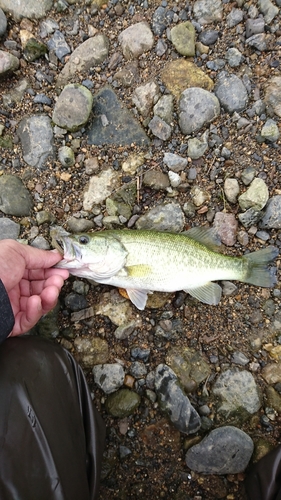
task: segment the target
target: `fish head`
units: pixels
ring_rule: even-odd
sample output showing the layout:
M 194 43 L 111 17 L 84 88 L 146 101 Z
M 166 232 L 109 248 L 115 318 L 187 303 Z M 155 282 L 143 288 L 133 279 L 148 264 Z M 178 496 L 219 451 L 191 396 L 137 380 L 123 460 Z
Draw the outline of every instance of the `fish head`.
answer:
M 52 238 L 52 245 L 63 255 L 63 259 L 55 267 L 68 269 L 70 273 L 74 275 L 91 279 L 101 282 L 109 278 L 119 271 L 125 263 L 127 253 L 119 241 L 111 237 L 106 235 L 106 232 L 94 233 L 87 233 L 71 234 L 63 230 L 53 230 L 51 234 Z

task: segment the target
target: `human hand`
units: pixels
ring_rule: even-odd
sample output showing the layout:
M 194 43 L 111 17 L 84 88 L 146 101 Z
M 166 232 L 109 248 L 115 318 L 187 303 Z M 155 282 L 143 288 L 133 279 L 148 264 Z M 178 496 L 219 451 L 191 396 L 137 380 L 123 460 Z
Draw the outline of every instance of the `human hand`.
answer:
M 15 319 L 15 324 L 10 336 L 14 336 L 25 333 L 37 323 L 42 316 L 54 308 L 57 302 L 59 294 L 65 280 L 69 275 L 68 271 L 63 269 L 54 269 L 51 267 L 55 265 L 63 258 L 56 250 L 50 251 L 41 250 L 30 246 L 19 243 L 14 240 L 0 240 L 0 277 L 7 291 L 11 304 Z

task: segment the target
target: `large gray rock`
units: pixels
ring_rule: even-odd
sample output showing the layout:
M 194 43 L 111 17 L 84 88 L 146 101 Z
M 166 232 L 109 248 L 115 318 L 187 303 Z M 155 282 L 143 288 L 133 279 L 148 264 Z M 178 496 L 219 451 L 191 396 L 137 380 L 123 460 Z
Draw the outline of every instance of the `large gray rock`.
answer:
M 219 101 L 215 95 L 204 89 L 197 87 L 191 87 L 182 92 L 179 103 L 179 124 L 182 132 L 189 135 L 201 129 L 205 125 L 213 121 L 220 113 L 220 106 Z
M 34 115 L 24 118 L 20 123 L 18 129 L 18 134 L 21 140 L 24 161 L 32 167 L 43 168 L 48 158 L 53 158 L 54 154 L 53 139 L 53 131 L 50 118 L 45 115 Z
M 53 0 L 24 0 L 20 1 L 10 0 L 0 0 L 0 6 L 3 10 L 3 11 L 8 13 L 17 21 L 24 17 L 31 19 L 34 18 L 41 18 L 45 16 L 48 10 L 50 10 L 53 5 Z
M 248 96 L 246 88 L 243 83 L 242 80 L 235 75 L 222 71 L 218 76 L 217 83 L 214 90 L 215 94 L 219 100 L 221 105 L 224 109 L 230 113 L 242 111 L 246 106 L 248 101 Z
M 197 445 L 194 446 L 187 451 L 185 459 L 187 466 L 194 471 L 205 474 L 236 474 L 245 470 L 249 462 L 253 452 L 254 446 L 252 439 L 243 431 L 233 426 L 225 426 L 214 430 Z
M 76 76 L 86 75 L 89 70 L 102 63 L 108 57 L 109 43 L 108 38 L 103 34 L 98 34 L 95 36 L 90 38 L 81 44 L 74 50 L 57 79 L 57 87 L 62 87 L 63 86 Z
M 52 117 L 54 123 L 60 127 L 69 131 L 75 132 L 86 124 L 89 118 L 92 109 L 93 101 L 93 97 L 90 91 L 82 85 L 76 84 L 70 84 L 65 86 L 58 99 L 55 106 Z
M 119 35 L 118 40 L 121 45 L 124 57 L 127 59 L 133 59 L 137 58 L 152 48 L 154 43 L 154 39 L 153 34 L 147 22 L 141 22 L 131 26 L 127 28 Z
M 271 197 L 267 205 L 264 215 L 260 223 L 261 228 L 273 229 L 273 228 L 277 229 L 281 229 L 281 195 L 277 195 L 275 196 Z
M 160 407 L 168 416 L 177 429 L 184 433 L 189 434 L 196 432 L 201 426 L 200 418 L 198 414 L 191 404 L 183 389 L 180 385 L 176 375 L 172 369 L 166 365 L 161 364 L 157 366 L 155 374 L 155 389 L 157 394 Z
M 0 219 L 0 240 L 7 239 L 16 239 L 19 237 L 20 229 L 20 224 L 16 223 L 12 220 L 8 218 L 3 217 L 1 218 Z
M 30 212 L 33 206 L 33 201 L 29 191 L 27 189 L 22 182 L 20 178 L 13 175 L 2 175 L 0 178 L 0 210 L 4 213 L 10 215 L 17 216 L 21 217 L 30 215 Z

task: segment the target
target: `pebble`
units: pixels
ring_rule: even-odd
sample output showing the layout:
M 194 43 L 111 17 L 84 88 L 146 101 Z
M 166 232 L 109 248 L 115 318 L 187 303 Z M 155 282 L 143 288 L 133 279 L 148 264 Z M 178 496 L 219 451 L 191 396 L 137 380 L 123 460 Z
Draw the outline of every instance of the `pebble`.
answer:
M 200 443 L 190 448 L 187 452 L 185 458 L 186 465 L 192 470 L 204 474 L 237 474 L 245 470 L 250 460 L 254 449 L 254 445 L 252 440 L 246 433 L 235 427 L 231 426 L 225 426 L 211 431 Z
M 232 246 L 236 243 L 238 224 L 235 218 L 234 214 L 230 213 L 221 212 L 217 212 L 214 219 L 213 226 L 214 229 L 220 238 L 221 242 L 228 246 Z
M 135 379 L 139 379 L 144 378 L 147 374 L 147 369 L 143 362 L 137 361 L 131 363 L 130 372 L 130 373 Z
M 273 228 L 277 229 L 281 229 L 281 195 L 276 195 L 269 199 L 269 200 L 265 210 L 264 215 L 260 223 L 260 227 L 263 228 L 269 229 Z
M 240 191 L 239 184 L 236 178 L 226 178 L 224 184 L 224 192 L 227 199 L 230 203 L 236 203 L 237 199 L 237 195 L 238 196 Z
M 187 159 L 177 154 L 166 152 L 165 151 L 163 159 L 163 162 L 168 168 L 174 172 L 178 173 L 185 169 L 188 163 Z
M 221 0 L 196 0 L 193 7 L 193 13 L 198 23 L 203 24 L 207 24 L 218 21 L 221 21 L 222 17 L 222 4 Z
M 2 175 L 0 178 L 0 209 L 4 214 L 22 217 L 30 215 L 30 213 L 33 207 L 33 201 L 32 197 L 30 193 L 24 185 L 22 181 L 19 177 L 12 175 Z
M 181 208 L 179 204 L 175 202 L 171 202 L 162 205 L 162 204 L 153 208 L 143 215 L 136 221 L 136 225 L 137 229 L 154 229 L 160 231 L 169 231 L 177 233 L 182 231 L 184 227 L 184 215 Z
M 0 240 L 7 239 L 15 239 L 19 238 L 20 230 L 20 224 L 19 224 L 8 218 L 4 217 L 0 218 Z
M 212 122 L 220 113 L 220 107 L 219 102 L 216 96 L 207 90 L 199 88 L 190 88 L 182 92 L 179 103 L 179 125 L 183 134 L 187 135 L 199 131 L 204 126 Z
M 55 30 L 54 34 L 49 40 L 47 43 L 48 49 L 54 51 L 55 54 L 58 59 L 63 62 L 64 61 L 64 57 L 71 52 L 71 50 L 65 39 L 64 35 L 59 30 Z
M 238 201 L 240 206 L 242 210 L 246 210 L 250 208 L 258 212 L 262 210 L 265 206 L 269 198 L 269 193 L 268 188 L 265 182 L 260 178 L 255 178 L 252 182 L 250 186 L 243 194 L 239 196 Z
M 175 26 L 171 29 L 171 40 L 178 53 L 182 55 L 187 57 L 191 57 L 195 55 L 195 28 L 189 20 L 184 23 L 180 23 Z
M 166 365 L 162 364 L 157 366 L 155 374 L 155 389 L 157 394 L 160 407 L 168 416 L 171 421 L 179 431 L 186 434 L 190 434 L 198 431 L 201 425 L 200 417 L 196 411 L 192 406 L 187 396 L 179 384 L 176 376 L 172 369 Z
M 73 150 L 70 147 L 66 146 L 62 146 L 58 151 L 58 156 L 59 160 L 64 167 L 69 167 L 73 166 L 75 162 L 75 158 Z
M 238 112 L 242 111 L 247 105 L 248 101 L 248 96 L 246 88 L 244 84 L 241 79 L 237 76 L 223 71 L 218 76 L 216 85 L 214 90 L 215 94 L 219 100 L 221 106 L 229 113 Z
M 221 405 L 217 410 L 226 414 L 237 411 L 241 408 L 245 409 L 249 414 L 253 414 L 258 411 L 261 406 L 260 398 L 257 386 L 254 377 L 247 370 L 239 371 L 236 369 L 229 369 L 219 375 L 212 389 L 213 394 L 220 397 L 222 401 Z
M 58 126 L 71 132 L 74 132 L 78 130 L 86 124 L 92 111 L 93 99 L 91 92 L 84 86 L 77 84 L 69 84 L 64 87 L 55 105 L 52 117 L 53 122 Z
M 23 118 L 19 124 L 18 130 L 17 132 L 21 141 L 24 161 L 31 166 L 39 169 L 43 169 L 48 161 L 54 157 L 53 130 L 52 131 L 51 120 L 47 115 L 39 114 Z M 40 141 L 40 148 L 36 147 Z
M 104 363 L 106 364 L 96 365 L 94 366 L 93 371 L 94 380 L 97 385 L 104 393 L 109 394 L 116 391 L 123 385 L 125 374 L 123 367 L 118 363 L 114 363 L 110 364 Z
M 89 338 L 77 336 L 74 340 L 73 343 L 76 353 L 76 357 L 83 367 L 87 368 L 92 369 L 94 365 L 104 364 L 107 363 L 109 356 L 109 346 L 105 339 L 97 337 Z
M 141 399 L 139 395 L 135 392 L 131 390 L 127 389 L 119 389 L 118 391 L 111 394 L 108 397 L 105 404 L 105 407 L 108 413 L 114 417 L 120 418 L 124 418 L 129 416 L 133 414 L 140 404 Z
M 153 135 L 160 139 L 164 141 L 166 141 L 170 138 L 172 131 L 172 127 L 159 117 L 159 116 L 155 115 L 149 123 L 148 125 Z
M 279 136 L 280 135 L 278 126 L 274 119 L 268 119 L 262 128 L 261 133 L 261 137 L 265 140 L 272 142 L 276 142 L 278 140 Z
M 147 22 L 141 22 L 127 28 L 119 35 L 118 39 L 121 45 L 123 54 L 126 59 L 133 59 L 137 58 L 146 52 L 152 49 L 154 43 L 154 39 L 153 34 Z
M 153 105 L 157 102 L 160 96 L 159 86 L 153 81 L 136 88 L 132 96 L 132 101 L 138 110 L 144 117 L 148 116 L 151 110 Z

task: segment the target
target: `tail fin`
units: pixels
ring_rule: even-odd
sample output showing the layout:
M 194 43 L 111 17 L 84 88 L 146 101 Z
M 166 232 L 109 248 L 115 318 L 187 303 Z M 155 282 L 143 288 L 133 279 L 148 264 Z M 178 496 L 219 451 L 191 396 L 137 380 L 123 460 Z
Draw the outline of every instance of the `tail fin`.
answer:
M 266 287 L 272 287 L 276 282 L 276 276 L 273 269 L 269 269 L 267 266 L 279 255 L 279 251 L 276 247 L 271 246 L 267 247 L 267 248 L 250 253 L 243 256 L 248 262 L 248 273 L 246 279 L 242 280 L 246 283 L 252 284 L 257 286 Z

